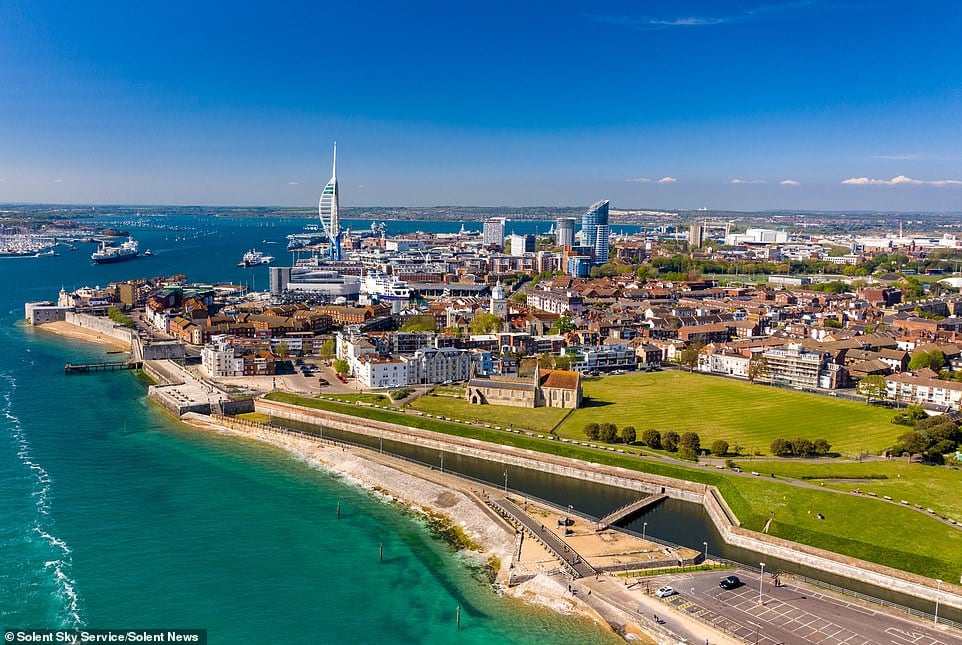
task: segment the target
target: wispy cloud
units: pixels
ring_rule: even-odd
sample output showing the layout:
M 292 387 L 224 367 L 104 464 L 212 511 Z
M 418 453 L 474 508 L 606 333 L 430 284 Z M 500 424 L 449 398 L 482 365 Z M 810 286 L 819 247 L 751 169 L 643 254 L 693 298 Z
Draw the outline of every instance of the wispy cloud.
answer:
M 625 180 L 631 183 L 652 184 L 670 184 L 678 182 L 676 177 L 666 176 L 659 179 L 653 179 L 645 177 L 633 178 Z
M 300 184 L 299 182 L 295 181 L 290 181 L 289 180 L 288 185 L 293 186 L 299 186 Z
M 877 160 L 906 161 L 934 160 L 939 161 L 959 161 L 962 157 L 955 155 L 940 155 L 924 153 L 895 153 L 893 154 L 885 154 L 873 155 L 872 158 Z
M 58 184 L 63 183 L 64 180 L 62 178 L 58 178 L 54 180 L 54 183 Z
M 880 160 L 890 160 L 905 161 L 918 160 L 922 158 L 922 155 L 918 153 L 907 153 L 905 154 L 892 154 L 874 155 L 872 158 Z
M 762 184 L 766 183 L 766 180 L 760 179 L 747 179 L 733 178 L 729 183 L 734 185 L 751 184 Z
M 929 180 L 924 180 L 914 179 L 903 175 L 899 175 L 890 179 L 885 179 L 862 177 L 845 179 L 841 183 L 845 185 L 874 186 L 897 186 L 902 185 L 925 186 L 962 186 L 962 180 L 951 179 Z
M 801 185 L 800 182 L 792 179 L 785 179 L 780 182 L 780 185 L 785 186 L 797 186 Z
M 602 15 L 590 16 L 596 21 L 642 31 L 673 28 L 700 27 L 742 23 L 764 19 L 770 16 L 785 12 L 806 8 L 815 4 L 817 0 L 796 0 L 793 1 L 762 5 L 736 13 L 715 15 L 662 17 L 646 16 Z

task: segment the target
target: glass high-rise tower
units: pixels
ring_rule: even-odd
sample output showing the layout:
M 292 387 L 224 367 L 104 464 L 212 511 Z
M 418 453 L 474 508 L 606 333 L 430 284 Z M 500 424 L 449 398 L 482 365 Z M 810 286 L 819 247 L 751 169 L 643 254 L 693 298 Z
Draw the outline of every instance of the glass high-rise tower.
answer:
M 603 264 L 608 261 L 610 228 L 608 222 L 609 200 L 603 200 L 595 203 L 582 215 L 582 226 L 581 233 L 583 246 L 592 247 L 595 264 Z

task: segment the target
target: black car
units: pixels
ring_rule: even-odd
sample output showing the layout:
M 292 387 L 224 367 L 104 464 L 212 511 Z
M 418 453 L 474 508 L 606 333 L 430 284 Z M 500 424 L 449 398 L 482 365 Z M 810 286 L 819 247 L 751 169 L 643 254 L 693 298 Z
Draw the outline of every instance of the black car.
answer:
M 742 583 L 738 577 L 733 575 L 724 577 L 720 580 L 719 585 L 722 588 L 728 590 L 733 589 L 739 587 Z

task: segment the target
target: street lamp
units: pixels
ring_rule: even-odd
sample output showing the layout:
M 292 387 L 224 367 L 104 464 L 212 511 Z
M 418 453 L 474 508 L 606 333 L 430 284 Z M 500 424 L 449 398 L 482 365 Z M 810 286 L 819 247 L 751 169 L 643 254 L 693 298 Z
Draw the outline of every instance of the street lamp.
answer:
M 707 561 L 708 551 L 708 545 L 707 541 L 703 541 L 704 549 L 704 561 Z
M 765 563 L 761 562 L 760 564 L 761 568 L 759 583 L 759 591 L 758 604 L 762 606 L 762 589 L 764 573 Z
M 645 538 L 646 529 L 647 525 L 647 522 L 643 522 L 643 533 L 642 537 L 644 541 Z
M 940 595 L 941 585 L 943 581 L 941 579 L 937 579 L 937 594 L 936 599 L 934 620 L 935 624 L 938 624 L 938 614 L 940 599 Z
M 504 491 L 506 495 L 508 492 L 508 472 L 505 468 L 504 475 Z
M 442 474 L 443 472 L 443 451 L 439 453 L 440 461 L 440 470 Z

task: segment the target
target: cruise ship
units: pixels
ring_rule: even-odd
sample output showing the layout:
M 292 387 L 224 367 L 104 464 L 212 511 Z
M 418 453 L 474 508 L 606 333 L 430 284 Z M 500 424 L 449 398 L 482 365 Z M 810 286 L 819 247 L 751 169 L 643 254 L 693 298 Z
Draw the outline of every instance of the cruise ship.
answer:
M 269 264 L 273 262 L 275 258 L 273 256 L 265 255 L 261 252 L 252 249 L 245 253 L 241 261 L 236 265 L 239 267 L 251 267 L 261 265 Z
M 97 264 L 102 264 L 119 262 L 133 259 L 139 256 L 139 247 L 137 242 L 130 236 L 127 241 L 123 242 L 120 246 L 111 246 L 105 241 L 100 241 L 100 247 L 91 256 L 91 260 Z
M 369 271 L 363 280 L 361 288 L 362 293 L 376 297 L 381 300 L 401 300 L 406 301 L 411 298 L 411 290 L 404 281 L 392 276 L 388 276 L 380 272 L 374 271 Z

